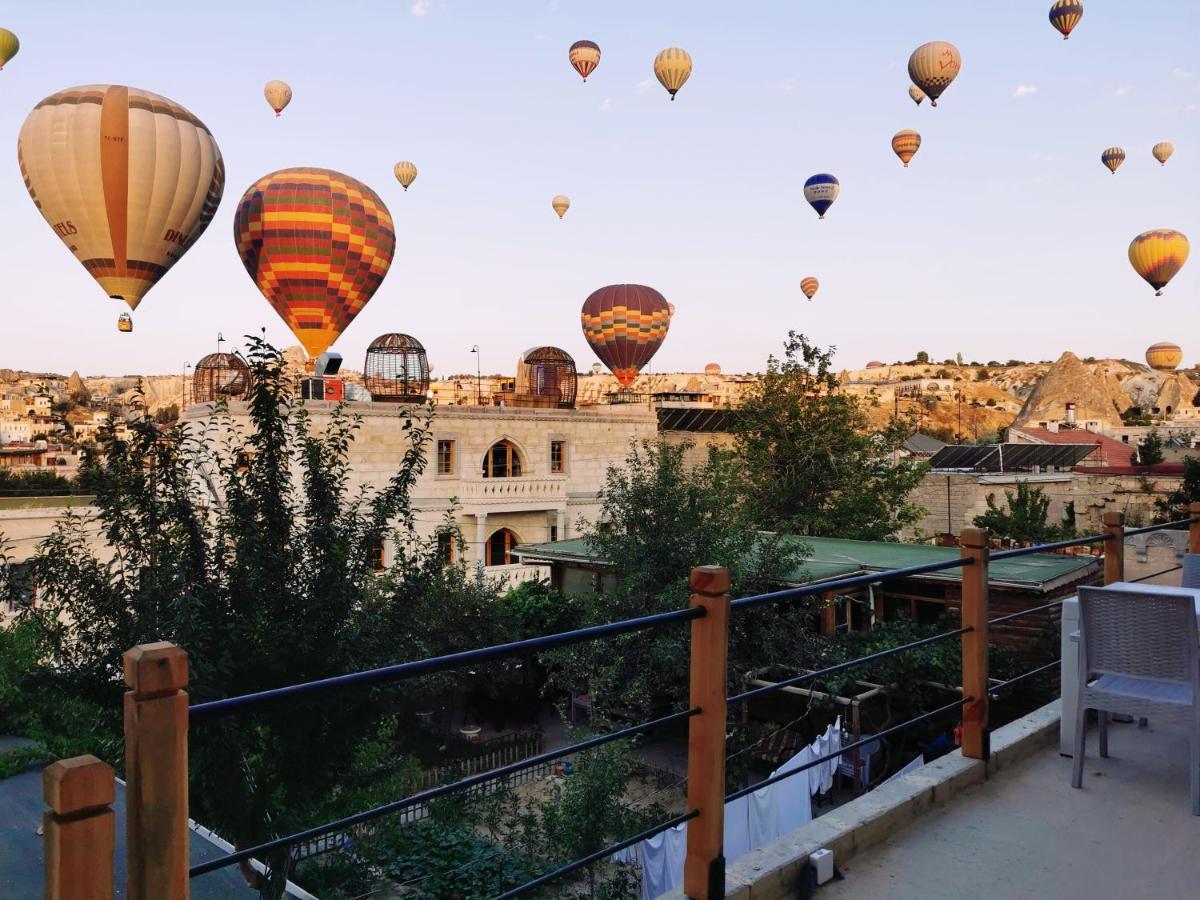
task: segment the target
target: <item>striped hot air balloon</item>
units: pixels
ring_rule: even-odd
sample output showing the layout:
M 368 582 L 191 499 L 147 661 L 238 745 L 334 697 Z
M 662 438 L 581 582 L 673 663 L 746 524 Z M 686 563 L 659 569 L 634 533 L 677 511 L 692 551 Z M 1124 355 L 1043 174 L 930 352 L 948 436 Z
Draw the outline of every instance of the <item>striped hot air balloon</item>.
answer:
M 261 177 L 243 194 L 234 219 L 234 240 L 244 265 L 257 287 L 312 357 L 328 349 L 377 291 L 390 266 L 395 248 L 394 223 L 384 203 L 374 191 L 354 178 L 331 170 L 315 168 L 290 168 Z
M 1169 142 L 1161 142 L 1154 145 L 1152 149 L 1152 154 L 1163 166 L 1173 153 L 1173 144 Z
M 574 42 L 569 49 L 569 60 L 574 69 L 579 73 L 586 84 L 587 77 L 597 68 L 602 52 L 597 44 L 587 39 Z
M 612 372 L 623 387 L 628 388 L 641 370 L 652 358 L 666 337 L 671 317 L 668 303 L 658 291 L 650 287 L 632 284 L 606 286 L 592 293 L 583 304 L 581 318 L 585 338 L 597 356 Z
M 11 31 L 0 27 L 0 69 L 18 53 L 20 48 L 20 43 L 18 37 Z
M 910 84 L 908 91 L 909 96 L 918 107 L 926 98 L 926 94 L 918 87 L 914 84 Z
M 263 93 L 266 100 L 278 118 L 281 114 L 282 110 L 288 106 L 293 96 L 291 87 L 286 82 L 279 80 L 271 80 L 266 83 Z
M 1049 12 L 1049 20 L 1051 25 L 1063 35 L 1063 40 L 1067 39 L 1082 17 L 1083 13 L 1083 4 L 1078 0 L 1056 0 Z
M 1101 162 L 1115 175 L 1118 168 L 1122 165 L 1126 158 L 1126 153 L 1123 148 L 1114 146 L 1104 150 L 1101 155 Z
M 904 167 L 908 167 L 909 162 L 920 147 L 922 137 L 915 131 L 906 129 L 898 132 L 893 136 L 891 143 L 893 151 L 902 162 Z
M 400 161 L 395 164 L 393 169 L 394 175 L 406 192 L 417 176 L 417 168 L 411 161 Z
M 1145 352 L 1145 359 L 1151 368 L 1161 371 L 1171 371 L 1177 368 L 1182 361 L 1183 353 L 1181 347 L 1175 343 L 1163 341 L 1152 344 Z
M 690 56 L 685 50 L 678 48 L 669 48 L 662 51 L 656 56 L 653 67 L 655 76 L 668 91 L 673 102 L 678 91 L 688 79 L 692 71 L 692 60 Z
M 804 196 L 806 200 L 814 209 L 818 213 L 819 219 L 823 219 L 825 213 L 837 198 L 840 192 L 840 183 L 836 177 L 831 174 L 822 173 L 811 176 L 804 184 Z
M 1142 233 L 1133 239 L 1128 250 L 1129 260 L 1136 272 L 1156 290 L 1156 296 L 1161 296 L 1163 288 L 1183 266 L 1189 255 L 1189 242 L 1185 235 L 1172 229 L 1157 229 Z
M 817 292 L 819 288 L 819 282 L 817 278 L 809 276 L 802 279 L 800 283 L 801 291 L 810 301 Z
M 222 196 L 225 174 L 221 152 L 208 128 L 188 110 L 168 98 L 136 88 L 118 85 L 90 85 L 65 89 L 42 100 L 27 117 L 18 136 L 18 159 L 27 189 L 45 219 L 109 297 L 123 300 L 131 310 L 200 237 L 214 216 Z
M 951 42 L 935 41 L 922 44 L 911 54 L 908 64 L 908 71 L 911 81 L 931 99 L 931 106 L 937 107 L 937 100 L 959 73 L 961 66 L 961 57 L 957 48 Z

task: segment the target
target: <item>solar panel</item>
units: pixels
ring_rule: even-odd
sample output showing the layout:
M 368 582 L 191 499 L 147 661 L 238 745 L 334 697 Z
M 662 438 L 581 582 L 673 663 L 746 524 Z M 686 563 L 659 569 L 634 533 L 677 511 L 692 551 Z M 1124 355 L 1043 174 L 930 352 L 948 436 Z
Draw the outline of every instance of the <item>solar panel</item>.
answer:
M 1096 449 L 1096 444 L 1008 444 L 979 446 L 971 445 L 949 446 L 936 453 L 930 462 L 933 469 L 949 469 L 975 471 L 1021 471 L 1035 468 L 1048 469 L 1068 469 L 1078 464 Z

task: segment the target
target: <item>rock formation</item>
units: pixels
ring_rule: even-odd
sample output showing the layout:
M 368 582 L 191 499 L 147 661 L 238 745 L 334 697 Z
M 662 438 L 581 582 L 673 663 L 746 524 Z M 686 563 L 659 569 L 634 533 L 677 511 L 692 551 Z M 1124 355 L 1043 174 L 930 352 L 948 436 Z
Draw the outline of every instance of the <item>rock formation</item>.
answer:
M 1120 410 L 1112 395 L 1105 377 L 1091 370 L 1072 352 L 1066 351 L 1050 368 L 1031 392 L 1014 421 L 1017 426 L 1044 421 L 1064 421 L 1066 417 L 1066 403 L 1073 402 L 1076 408 L 1076 420 L 1081 423 L 1094 420 L 1109 425 L 1120 425 Z

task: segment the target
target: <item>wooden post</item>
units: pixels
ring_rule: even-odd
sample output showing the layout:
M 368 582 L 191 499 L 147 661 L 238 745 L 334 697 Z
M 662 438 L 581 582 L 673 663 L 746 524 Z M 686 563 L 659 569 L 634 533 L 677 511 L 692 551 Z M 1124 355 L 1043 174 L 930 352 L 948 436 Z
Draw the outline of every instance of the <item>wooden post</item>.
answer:
M 724 897 L 724 864 L 723 847 L 726 741 L 726 704 L 730 571 L 722 567 L 706 566 L 692 569 L 690 577 L 691 597 L 690 606 L 705 608 L 706 616 L 692 620 L 690 662 L 690 706 L 701 710 L 689 720 L 688 767 L 688 807 L 699 814 L 688 823 L 683 892 L 694 900 L 713 900 Z
M 1106 585 L 1124 580 L 1124 513 L 1119 511 L 1104 512 L 1102 519 L 1104 530 L 1106 536 L 1104 544 L 1104 581 Z
M 973 559 L 973 564 L 962 567 L 962 590 L 961 625 L 973 629 L 962 635 L 962 695 L 974 699 L 963 707 L 962 755 L 966 758 L 987 759 L 989 755 L 988 712 L 988 679 L 989 555 L 988 534 L 986 529 L 964 528 L 960 535 L 961 557 Z
M 837 610 L 835 602 L 837 596 L 835 592 L 826 592 L 821 595 L 823 605 L 820 610 L 820 635 L 825 636 L 832 636 L 836 631 L 836 620 Z
M 1190 519 L 1188 552 L 1193 553 L 1200 553 L 1200 502 L 1190 503 L 1188 509 Z
M 127 796 L 127 893 L 129 900 L 187 900 L 189 893 L 187 699 L 188 660 L 184 650 L 166 641 L 136 646 L 124 654 L 124 678 L 131 690 L 125 693 L 124 713 Z
M 111 806 L 115 798 L 115 774 L 112 768 L 91 754 L 53 762 L 43 770 L 43 797 L 50 809 L 43 814 L 45 881 L 45 899 L 50 900 L 111 900 L 114 894 L 115 816 Z

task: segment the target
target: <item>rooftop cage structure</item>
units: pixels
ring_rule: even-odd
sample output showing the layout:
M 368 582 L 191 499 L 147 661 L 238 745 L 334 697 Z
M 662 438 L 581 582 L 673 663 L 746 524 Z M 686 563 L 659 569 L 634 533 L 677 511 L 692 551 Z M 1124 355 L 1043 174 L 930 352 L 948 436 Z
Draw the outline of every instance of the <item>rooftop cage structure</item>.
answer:
M 577 375 L 575 361 L 565 350 L 551 346 L 539 346 L 526 351 L 519 360 L 514 394 L 512 402 L 517 406 L 568 409 L 575 408 L 577 389 Z
M 390 333 L 378 337 L 368 346 L 364 366 L 364 384 L 374 402 L 404 402 L 415 403 L 424 401 L 430 386 L 430 369 L 425 349 L 417 339 L 406 334 Z
M 250 370 L 246 362 L 238 354 L 221 352 L 206 355 L 196 364 L 193 376 L 192 397 L 194 404 L 213 403 L 223 399 L 229 401 L 246 399 L 250 392 L 252 380 Z

